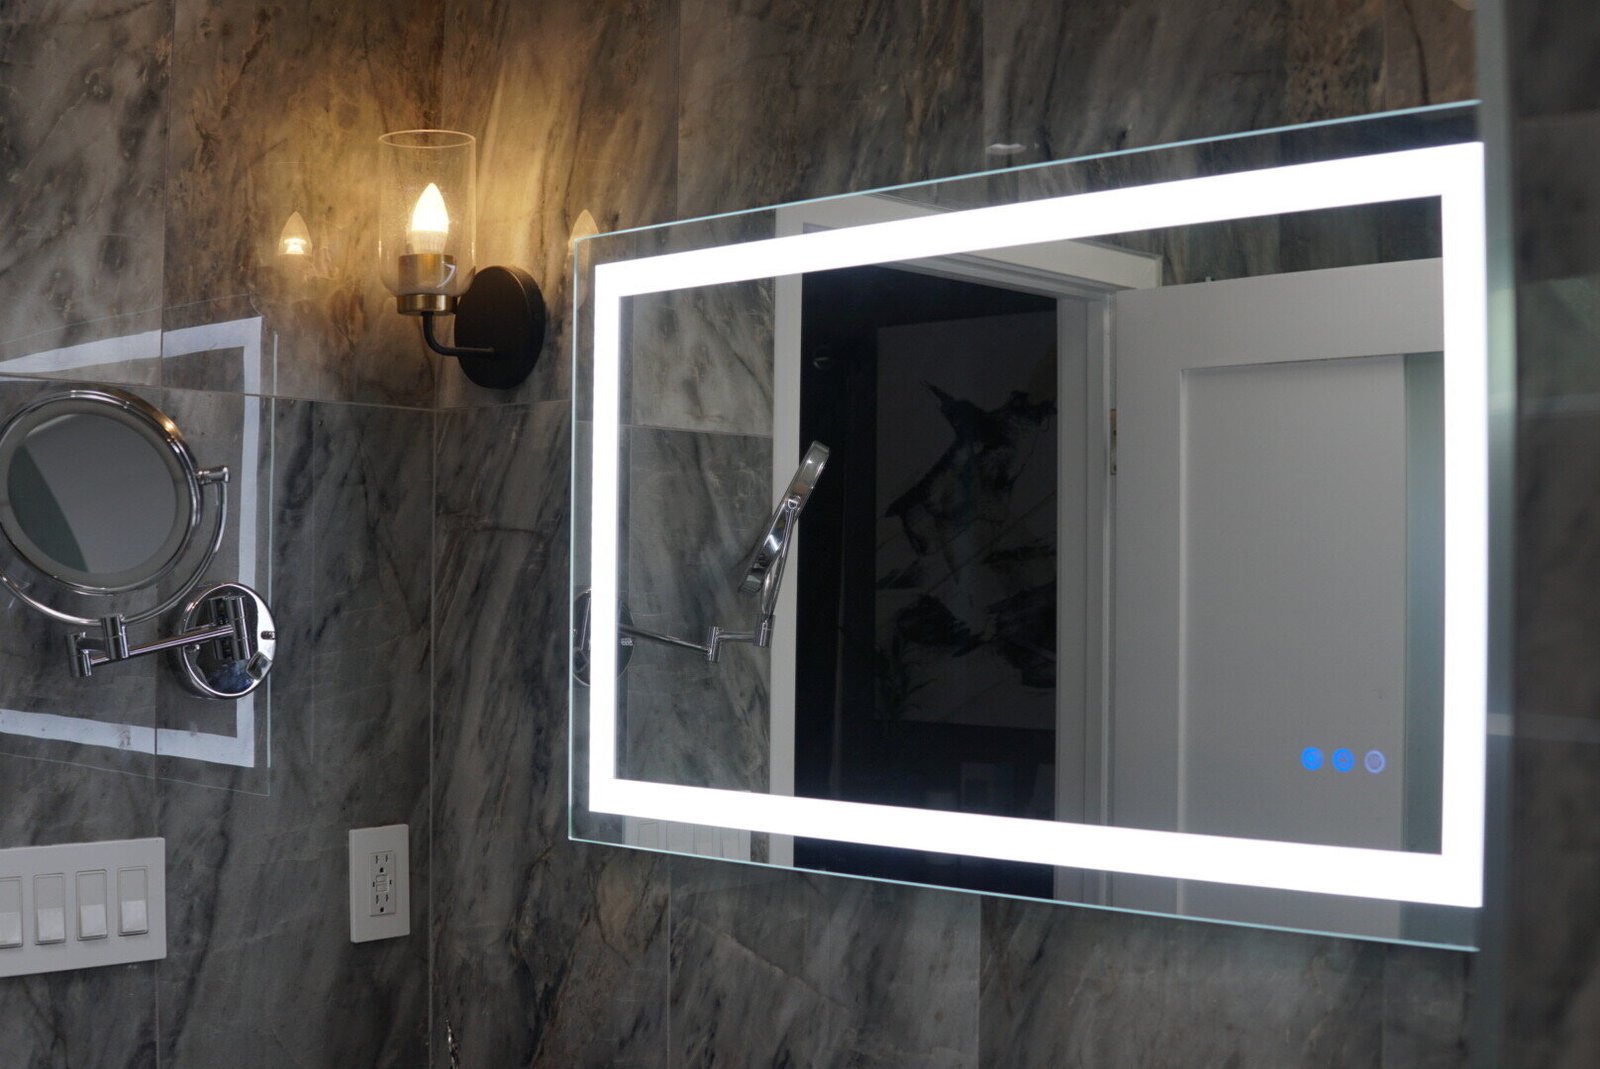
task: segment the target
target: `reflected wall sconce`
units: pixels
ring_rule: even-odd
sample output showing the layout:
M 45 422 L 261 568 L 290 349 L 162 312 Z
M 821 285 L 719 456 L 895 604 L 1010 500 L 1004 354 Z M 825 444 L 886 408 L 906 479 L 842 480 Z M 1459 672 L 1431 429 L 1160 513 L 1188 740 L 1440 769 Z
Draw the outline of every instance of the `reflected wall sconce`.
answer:
M 423 338 L 433 352 L 457 358 L 467 378 L 480 386 L 503 389 L 516 386 L 528 377 L 541 352 L 546 326 L 545 302 L 537 283 L 528 273 L 516 267 L 492 266 L 474 270 L 475 208 L 475 139 L 467 133 L 442 130 L 411 130 L 387 133 L 380 138 L 379 258 L 383 283 L 396 296 L 398 312 L 420 317 Z M 455 317 L 455 346 L 438 342 L 434 319 L 442 314 Z
M 303 217 L 297 209 L 291 213 L 280 233 L 278 241 L 278 255 L 286 257 L 308 257 L 312 251 L 311 235 Z

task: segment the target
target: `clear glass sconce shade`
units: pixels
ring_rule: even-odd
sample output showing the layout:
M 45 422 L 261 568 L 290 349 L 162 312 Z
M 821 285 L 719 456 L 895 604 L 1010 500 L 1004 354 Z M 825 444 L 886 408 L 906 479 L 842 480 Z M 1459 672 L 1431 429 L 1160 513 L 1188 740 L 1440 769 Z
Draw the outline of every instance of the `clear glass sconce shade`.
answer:
M 378 249 L 381 276 L 387 288 L 403 300 L 420 295 L 459 296 L 467 287 L 472 277 L 475 236 L 475 139 L 467 133 L 442 130 L 412 130 L 387 133 L 380 138 L 379 180 L 380 184 Z

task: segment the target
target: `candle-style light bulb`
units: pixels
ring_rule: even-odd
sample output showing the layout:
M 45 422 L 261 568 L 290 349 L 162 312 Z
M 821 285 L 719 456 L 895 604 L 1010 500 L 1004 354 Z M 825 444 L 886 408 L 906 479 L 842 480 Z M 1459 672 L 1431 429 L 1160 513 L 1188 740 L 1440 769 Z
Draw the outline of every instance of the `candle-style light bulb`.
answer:
M 412 212 L 407 237 L 411 252 L 419 254 L 428 253 L 440 254 L 444 252 L 449 230 L 449 218 L 443 197 L 436 184 L 429 183 L 417 200 Z
M 312 248 L 311 238 L 304 219 L 298 211 L 293 211 L 279 234 L 278 251 L 281 256 L 308 256 Z

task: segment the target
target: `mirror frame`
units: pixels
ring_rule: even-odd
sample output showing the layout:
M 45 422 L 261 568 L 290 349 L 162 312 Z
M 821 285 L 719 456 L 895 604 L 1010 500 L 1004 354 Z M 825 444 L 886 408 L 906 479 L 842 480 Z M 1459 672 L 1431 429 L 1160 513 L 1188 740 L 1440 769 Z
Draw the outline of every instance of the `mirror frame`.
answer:
M 593 642 L 589 701 L 588 808 L 593 812 L 907 849 L 1265 888 L 1470 908 L 1482 906 L 1489 662 L 1489 383 L 1483 145 L 1471 142 L 1122 188 L 600 264 L 593 267 L 593 442 L 590 546 Z M 616 677 L 623 302 L 627 297 L 815 271 L 951 255 L 1152 229 L 1419 198 L 1441 200 L 1445 339 L 1445 701 L 1441 853 L 1427 854 L 947 812 L 629 780 L 617 776 Z
M 0 530 L 21 561 L 78 594 L 108 595 L 143 589 L 160 581 L 174 569 L 193 539 L 202 514 L 202 494 L 198 466 L 176 424 L 155 407 L 133 394 L 109 388 L 75 388 L 39 397 L 28 403 L 0 427 Z M 179 517 L 160 548 L 142 566 L 107 575 L 81 571 L 65 566 L 43 551 L 23 529 L 10 500 L 8 474 L 12 460 L 35 428 L 67 415 L 89 415 L 108 418 L 130 428 L 155 447 L 178 489 Z

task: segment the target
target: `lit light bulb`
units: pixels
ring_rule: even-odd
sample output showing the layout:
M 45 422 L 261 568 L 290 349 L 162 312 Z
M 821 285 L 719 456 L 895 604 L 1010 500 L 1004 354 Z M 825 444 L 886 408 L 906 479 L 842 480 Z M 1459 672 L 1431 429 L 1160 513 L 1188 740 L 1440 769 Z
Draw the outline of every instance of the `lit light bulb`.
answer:
M 440 254 L 444 252 L 449 229 L 449 216 L 441 193 L 436 184 L 430 182 L 420 196 L 413 210 L 407 235 L 410 251 L 417 254 L 429 253 Z
M 286 222 L 280 234 L 278 245 L 279 254 L 285 256 L 307 256 L 311 251 L 312 245 L 309 231 L 303 218 L 298 211 L 294 211 Z

